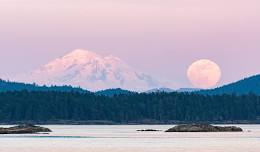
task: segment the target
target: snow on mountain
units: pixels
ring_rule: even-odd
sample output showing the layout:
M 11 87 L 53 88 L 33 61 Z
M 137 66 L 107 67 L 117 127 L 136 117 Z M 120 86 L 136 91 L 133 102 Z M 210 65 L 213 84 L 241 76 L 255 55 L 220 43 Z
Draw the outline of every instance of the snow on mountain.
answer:
M 175 90 L 168 88 L 154 88 L 156 89 L 151 89 L 145 92 L 145 93 L 149 93 L 147 94 L 152 93 L 159 93 L 163 92 L 166 93 L 170 93 L 175 92 Z
M 200 90 L 202 89 L 196 88 L 181 88 L 176 91 L 178 92 L 195 92 Z
M 112 88 L 120 88 L 129 90 L 140 91 L 158 87 L 160 87 L 160 83 L 148 75 L 138 71 L 133 68 L 120 59 L 111 55 L 104 57 L 95 53 L 90 51 L 82 50 L 78 49 L 60 58 L 54 60 L 36 70 L 29 73 L 18 76 L 16 80 L 25 82 L 41 84 L 42 85 L 66 85 L 79 86 L 86 89 L 93 91 L 102 90 Z

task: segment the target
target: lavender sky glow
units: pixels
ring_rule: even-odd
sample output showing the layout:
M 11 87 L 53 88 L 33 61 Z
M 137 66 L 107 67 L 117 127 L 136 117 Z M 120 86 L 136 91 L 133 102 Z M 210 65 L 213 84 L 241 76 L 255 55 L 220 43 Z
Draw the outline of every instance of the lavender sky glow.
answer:
M 234 81 L 251 75 L 260 73 L 260 0 L 54 0 L 0 0 L 0 51 L 1 55 L 0 66 L 0 76 L 2 77 L 32 70 L 49 61 L 55 58 L 63 55 L 74 49 L 81 48 L 95 51 L 100 54 L 112 54 L 119 57 L 130 65 L 148 73 L 159 79 L 170 81 L 173 88 L 184 87 L 190 87 L 191 85 L 186 76 L 186 70 L 193 61 L 200 59 L 209 59 L 219 64 L 222 71 L 222 79 L 219 85 Z

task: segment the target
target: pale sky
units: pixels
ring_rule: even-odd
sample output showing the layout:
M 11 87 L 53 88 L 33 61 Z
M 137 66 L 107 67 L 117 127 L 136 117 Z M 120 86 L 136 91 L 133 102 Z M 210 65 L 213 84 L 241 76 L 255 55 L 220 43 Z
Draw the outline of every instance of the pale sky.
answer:
M 65 54 L 75 49 L 80 48 L 94 51 L 100 54 L 112 54 L 119 57 L 130 65 L 153 76 L 162 81 L 171 81 L 173 88 L 186 87 L 192 87 L 186 76 L 186 70 L 193 61 L 200 59 L 209 59 L 214 61 L 221 67 L 222 73 L 222 79 L 219 85 L 238 80 L 244 77 L 260 73 L 260 0 L 0 0 L 0 76 L 12 75 L 32 70 L 49 61 Z

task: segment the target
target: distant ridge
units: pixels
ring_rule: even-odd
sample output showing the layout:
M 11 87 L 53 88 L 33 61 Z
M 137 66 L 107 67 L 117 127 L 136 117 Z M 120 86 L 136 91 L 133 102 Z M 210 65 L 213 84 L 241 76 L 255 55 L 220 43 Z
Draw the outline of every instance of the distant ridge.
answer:
M 15 91 L 20 91 L 24 90 L 31 91 L 51 91 L 68 92 L 72 92 L 72 91 L 76 92 L 80 92 L 84 93 L 89 92 L 89 91 L 74 87 L 68 86 L 41 86 L 34 84 L 30 84 L 18 82 L 5 81 L 5 80 L 0 79 L 0 92 Z
M 158 88 L 149 90 L 143 93 L 162 93 L 183 92 L 189 92 L 202 94 L 207 95 L 211 95 L 232 94 L 239 94 L 237 95 L 245 94 L 254 93 L 252 94 L 260 95 L 260 75 L 255 75 L 233 83 L 225 85 L 221 87 L 213 89 L 206 90 L 202 90 L 198 91 L 198 89 L 194 88 L 183 88 L 176 90 L 175 90 L 168 88 Z M 41 86 L 37 84 L 32 84 L 19 82 L 15 82 L 7 81 L 0 79 L 0 92 L 13 91 L 19 91 L 23 90 L 34 91 L 50 91 L 69 92 L 73 91 L 78 92 L 90 92 L 90 91 L 82 89 L 83 88 L 68 86 L 54 86 L 56 85 L 51 86 L 47 86 L 43 85 Z M 114 96 L 114 95 L 125 94 L 138 93 L 127 90 L 126 90 L 119 88 L 115 88 L 117 89 L 109 89 L 93 92 L 97 95 Z
M 152 89 L 145 92 L 146 93 L 163 93 L 161 92 L 165 93 L 168 93 L 175 92 L 175 90 L 168 88 L 154 88 L 156 89 Z
M 176 91 L 178 92 L 192 92 L 199 91 L 201 89 L 195 88 L 181 88 Z
M 259 95 L 260 95 L 260 75 L 255 75 L 233 83 L 226 85 L 225 85 L 221 87 L 209 90 L 205 90 L 197 92 L 200 93 L 209 95 L 213 95 L 230 94 L 246 94 L 253 93 Z
M 161 92 L 166 93 L 179 92 L 180 93 L 189 92 L 193 92 L 198 91 L 201 89 L 193 88 L 181 88 L 177 90 L 172 89 L 168 88 L 154 88 L 156 89 L 152 89 L 145 92 L 146 93 L 163 93 Z

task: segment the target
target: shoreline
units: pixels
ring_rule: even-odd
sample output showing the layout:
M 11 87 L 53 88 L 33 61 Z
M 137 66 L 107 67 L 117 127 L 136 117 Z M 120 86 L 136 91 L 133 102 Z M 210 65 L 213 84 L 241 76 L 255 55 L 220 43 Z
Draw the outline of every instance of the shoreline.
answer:
M 14 121 L 4 122 L 0 122 L 0 125 L 8 125 L 27 124 L 46 125 L 169 125 L 188 124 L 194 124 L 198 123 L 203 124 L 219 124 L 223 125 L 228 124 L 226 125 L 237 124 L 242 124 L 249 125 L 260 124 L 260 120 L 252 121 L 243 120 L 231 121 L 150 121 L 144 120 L 146 121 L 136 121 L 122 122 L 118 122 L 102 120 L 84 121 L 63 120 L 62 120 L 55 120 L 51 121 Z

